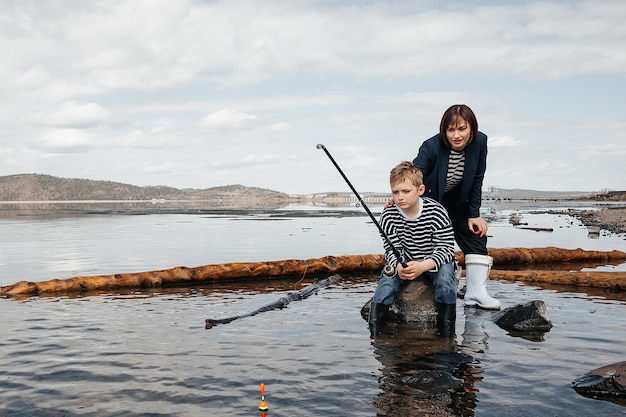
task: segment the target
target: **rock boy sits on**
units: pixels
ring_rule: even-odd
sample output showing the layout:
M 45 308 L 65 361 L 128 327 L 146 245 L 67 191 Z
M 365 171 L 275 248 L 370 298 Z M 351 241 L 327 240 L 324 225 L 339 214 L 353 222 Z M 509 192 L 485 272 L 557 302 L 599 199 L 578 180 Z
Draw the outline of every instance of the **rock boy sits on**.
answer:
M 425 190 L 421 170 L 406 160 L 393 168 L 390 174 L 390 183 L 394 204 L 384 209 L 380 219 L 381 227 L 397 251 L 404 256 L 406 268 L 402 264 L 384 238 L 386 266 L 381 275 L 371 303 L 369 318 L 370 330 L 372 337 L 381 330 L 389 307 L 400 290 L 403 281 L 410 281 L 422 276 L 432 280 L 434 287 L 435 302 L 437 313 L 437 333 L 444 337 L 454 337 L 456 313 L 456 286 L 454 264 L 454 235 L 450 220 L 446 211 L 441 204 L 432 199 L 422 196 Z

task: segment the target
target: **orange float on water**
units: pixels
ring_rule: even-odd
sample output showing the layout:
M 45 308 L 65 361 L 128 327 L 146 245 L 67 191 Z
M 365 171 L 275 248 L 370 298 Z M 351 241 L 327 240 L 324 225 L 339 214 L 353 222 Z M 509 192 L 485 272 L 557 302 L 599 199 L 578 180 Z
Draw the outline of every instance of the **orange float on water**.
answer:
M 265 387 L 264 383 L 261 383 L 260 385 L 261 397 L 261 401 L 259 405 L 259 411 L 261 411 L 261 417 L 265 417 L 268 410 L 268 407 L 264 397 L 265 393 Z

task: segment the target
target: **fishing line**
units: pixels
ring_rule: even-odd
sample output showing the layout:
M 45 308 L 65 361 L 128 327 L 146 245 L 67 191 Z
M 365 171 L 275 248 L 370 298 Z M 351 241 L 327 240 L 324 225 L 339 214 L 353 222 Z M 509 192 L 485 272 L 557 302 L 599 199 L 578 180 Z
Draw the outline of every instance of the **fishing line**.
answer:
M 297 287 L 304 279 L 306 274 L 307 268 L 308 270 L 308 265 L 305 265 L 305 268 L 302 276 L 300 280 L 296 282 L 293 286 L 294 290 L 296 289 L 296 285 Z M 316 282 L 315 280 L 314 283 Z

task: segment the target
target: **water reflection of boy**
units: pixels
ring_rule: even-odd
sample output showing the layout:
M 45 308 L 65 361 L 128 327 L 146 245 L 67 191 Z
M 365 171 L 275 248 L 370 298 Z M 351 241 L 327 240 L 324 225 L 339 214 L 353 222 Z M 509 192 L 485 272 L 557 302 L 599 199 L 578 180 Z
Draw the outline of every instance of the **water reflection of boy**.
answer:
M 454 266 L 454 236 L 452 227 L 446 211 L 441 204 L 432 199 L 421 197 L 425 190 L 421 171 L 410 162 L 406 161 L 393 168 L 390 174 L 390 185 L 395 205 L 383 209 L 381 216 L 381 227 L 392 243 L 408 260 L 406 268 L 401 265 L 388 241 L 384 238 L 386 265 L 393 267 L 395 273 L 388 275 L 389 271 L 386 267 L 379 279 L 378 285 L 370 306 L 369 324 L 372 337 L 381 330 L 390 305 L 401 288 L 402 281 L 409 281 L 424 275 L 432 280 L 434 288 L 437 313 L 437 329 L 440 336 L 453 337 L 456 317 L 456 286 Z
M 379 382 L 381 389 L 373 404 L 386 415 L 405 416 L 415 415 L 415 410 L 420 410 L 420 415 L 450 415 L 450 410 L 458 411 L 460 415 L 473 416 L 476 408 L 479 388 L 475 385 L 483 379 L 483 372 L 471 355 L 457 352 L 454 339 L 450 339 L 445 343 L 420 327 L 412 328 L 409 323 L 406 329 L 395 333 L 393 337 L 372 340 L 376 359 L 381 363 Z M 474 309 L 478 314 L 486 311 Z

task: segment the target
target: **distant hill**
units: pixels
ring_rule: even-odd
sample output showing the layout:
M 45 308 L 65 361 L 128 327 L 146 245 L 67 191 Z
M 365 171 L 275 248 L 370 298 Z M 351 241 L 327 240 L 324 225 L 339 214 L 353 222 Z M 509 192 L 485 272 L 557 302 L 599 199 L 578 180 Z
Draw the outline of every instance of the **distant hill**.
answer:
M 63 178 L 40 174 L 20 174 L 0 177 L 0 201 L 74 201 L 97 200 L 151 200 L 155 199 L 174 200 L 205 200 L 247 198 L 257 198 L 283 200 L 290 198 L 287 194 L 267 189 L 237 185 L 222 186 L 205 189 L 178 189 L 166 186 L 137 186 L 116 182 L 69 178 Z
M 0 176 L 0 201 L 114 201 L 148 201 L 152 200 L 185 201 L 212 201 L 241 199 L 280 203 L 310 199 L 320 202 L 341 203 L 350 203 L 356 200 L 350 192 L 335 192 L 317 193 L 309 197 L 303 196 L 290 196 L 285 193 L 267 189 L 236 184 L 202 189 L 179 189 L 167 186 L 138 186 L 109 181 L 57 177 L 43 174 L 16 174 L 18 175 Z M 496 187 L 489 187 L 483 193 L 483 199 L 557 199 L 590 198 L 598 194 L 587 192 L 574 192 L 540 191 L 520 189 L 503 189 Z M 381 193 L 363 192 L 362 196 L 365 201 L 378 203 L 387 201 L 390 193 Z

